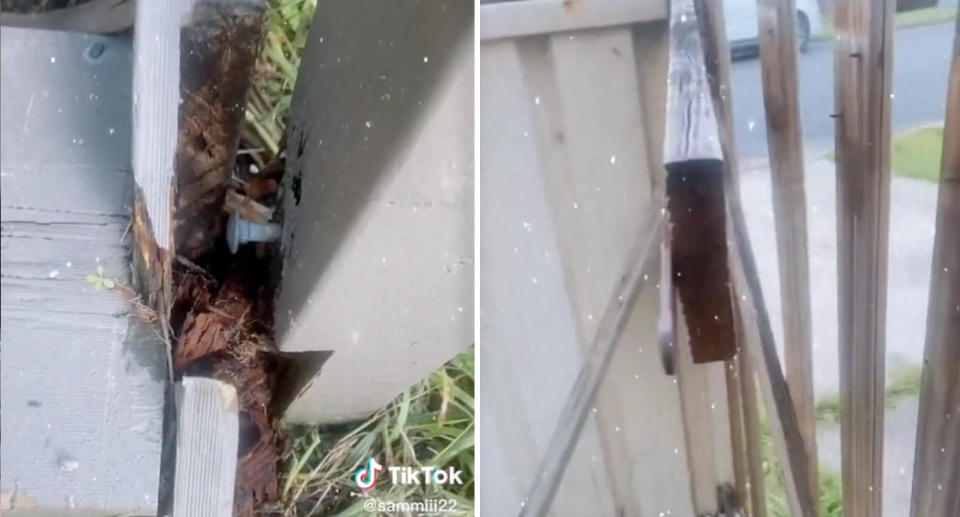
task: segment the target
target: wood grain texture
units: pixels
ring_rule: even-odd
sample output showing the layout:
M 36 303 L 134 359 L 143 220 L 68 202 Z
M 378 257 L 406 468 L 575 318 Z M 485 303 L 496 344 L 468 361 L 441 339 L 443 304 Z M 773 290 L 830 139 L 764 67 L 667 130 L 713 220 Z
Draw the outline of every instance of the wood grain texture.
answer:
M 808 458 L 817 458 L 813 384 L 812 333 L 806 206 L 802 133 L 798 96 L 796 25 L 796 6 L 794 0 L 758 0 L 759 45 L 773 196 L 773 208 L 776 233 L 787 384 L 793 401 Z M 814 492 L 810 495 L 817 500 L 818 475 L 816 461 L 808 461 L 810 484 Z
M 731 275 L 733 287 L 743 324 L 743 341 L 747 346 L 747 351 L 757 363 L 756 370 L 771 426 L 776 451 L 782 467 L 788 502 L 793 516 L 814 517 L 816 512 L 816 502 L 811 496 L 812 492 L 807 475 L 809 461 L 797 421 L 797 417 L 778 356 L 770 319 L 766 309 L 755 260 L 748 235 L 740 196 L 738 168 L 733 133 L 732 101 L 729 94 L 730 74 L 730 55 L 723 22 L 722 4 L 706 0 L 696 0 L 696 11 L 704 45 L 705 64 L 715 111 L 717 115 L 724 158 L 724 175 L 729 225 L 734 245 L 730 251 Z
M 764 479 L 759 410 L 757 399 L 757 385 L 751 355 L 744 346 L 738 354 L 737 359 L 739 373 L 740 389 L 743 402 L 744 432 L 746 445 L 747 463 L 749 481 L 750 513 L 751 517 L 766 517 L 766 492 Z M 738 322 L 742 320 L 738 315 Z
M 940 180 L 935 244 L 924 359 L 910 515 L 914 517 L 949 517 L 960 515 L 960 409 L 960 239 L 957 234 L 960 224 L 960 18 L 958 18 L 953 57 L 951 63 L 943 146 L 942 175 Z
M 892 29 L 894 0 L 844 0 L 836 4 L 834 15 L 836 35 L 834 47 L 835 101 L 836 116 L 838 284 L 842 470 L 845 517 L 880 516 L 882 508 L 882 475 L 885 366 L 885 326 L 889 215 L 891 80 L 893 48 Z
M 675 0 L 671 5 L 669 58 L 664 146 L 664 163 L 667 171 L 666 196 L 671 232 L 670 244 L 672 269 L 671 279 L 679 295 L 684 322 L 689 330 L 689 344 L 693 361 L 699 363 L 731 359 L 736 351 L 727 260 L 727 241 L 724 193 L 724 168 L 716 117 L 709 93 L 710 89 L 704 66 L 703 48 L 692 0 Z
M 564 403 L 557 425 L 551 435 L 547 454 L 541 464 L 537 476 L 518 514 L 522 517 L 542 517 L 548 515 L 553 499 L 578 440 L 625 327 L 633 305 L 643 288 L 649 284 L 643 278 L 656 271 L 658 234 L 661 219 L 652 206 L 641 223 L 621 274 L 606 306 L 590 347 L 584 354 L 584 362 Z
M 175 389 L 178 411 L 176 465 L 174 483 L 173 517 L 232 517 L 234 513 L 234 496 L 239 436 L 239 401 L 237 391 L 233 385 L 213 379 L 198 377 L 184 377 Z
M 106 37 L 64 32 L 3 27 L 0 31 L 0 192 L 0 342 L 3 346 L 0 373 L 0 402 L 3 406 L 0 511 L 32 505 L 45 515 L 60 515 L 68 502 L 77 515 L 157 515 L 165 371 L 161 344 L 132 308 L 122 285 L 128 281 L 130 204 L 133 197 L 133 178 L 130 170 L 131 44 L 129 36 Z M 113 280 L 115 289 L 98 288 L 87 276 Z

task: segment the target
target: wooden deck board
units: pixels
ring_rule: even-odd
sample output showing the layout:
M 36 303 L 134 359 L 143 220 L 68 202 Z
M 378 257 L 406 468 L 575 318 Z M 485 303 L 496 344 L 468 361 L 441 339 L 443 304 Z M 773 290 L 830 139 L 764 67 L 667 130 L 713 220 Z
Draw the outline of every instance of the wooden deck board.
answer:
M 127 281 L 129 253 L 125 240 L 133 188 L 130 166 L 130 92 L 131 46 L 129 37 L 105 37 L 3 27 L 2 34 L 0 168 L 0 260 L 0 313 L 2 429 L 2 504 L 13 507 L 30 503 L 50 512 L 70 506 L 93 515 L 127 513 L 152 514 L 156 511 L 165 369 L 162 349 L 151 331 L 132 315 L 126 297 L 117 289 L 98 290 L 85 279 L 102 267 L 104 277 Z

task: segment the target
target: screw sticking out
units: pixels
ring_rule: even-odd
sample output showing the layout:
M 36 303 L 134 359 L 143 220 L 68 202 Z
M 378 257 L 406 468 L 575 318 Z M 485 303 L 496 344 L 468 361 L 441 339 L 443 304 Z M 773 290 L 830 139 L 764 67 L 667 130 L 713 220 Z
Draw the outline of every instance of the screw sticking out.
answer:
M 228 220 L 226 236 L 227 242 L 230 250 L 233 254 L 237 253 L 240 245 L 251 242 L 271 242 L 277 240 L 281 234 L 281 225 L 273 223 L 255 223 L 244 219 L 233 213 Z

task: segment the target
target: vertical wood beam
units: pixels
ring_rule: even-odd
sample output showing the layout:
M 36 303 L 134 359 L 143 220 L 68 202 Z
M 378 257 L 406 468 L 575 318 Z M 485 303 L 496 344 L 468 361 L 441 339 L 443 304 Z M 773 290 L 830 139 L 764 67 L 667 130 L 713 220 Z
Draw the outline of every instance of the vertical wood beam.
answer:
M 884 395 L 886 284 L 888 243 L 890 167 L 890 131 L 893 0 L 841 0 L 835 6 L 836 37 L 834 47 L 837 178 L 837 210 L 841 432 L 844 513 L 848 517 L 875 517 L 881 515 Z
M 809 462 L 797 422 L 797 418 L 778 357 L 771 324 L 765 305 L 756 265 L 748 234 L 740 196 L 738 167 L 733 132 L 733 118 L 730 91 L 730 55 L 724 27 L 722 2 L 711 0 L 695 0 L 696 11 L 704 45 L 705 64 L 718 125 L 724 163 L 724 175 L 729 227 L 734 245 L 730 250 L 730 265 L 733 291 L 739 306 L 744 338 L 748 351 L 757 362 L 756 368 L 770 420 L 775 448 L 782 465 L 788 502 L 794 517 L 814 517 L 816 513 L 816 500 L 812 499 L 807 475 Z
M 923 370 L 914 469 L 911 513 L 912 517 L 949 517 L 960 515 L 960 237 L 957 232 L 960 227 L 960 18 L 958 18 L 950 74 L 943 145 L 942 174 L 939 186 L 938 207 Z
M 744 507 L 748 506 L 747 498 L 748 494 L 747 486 L 749 477 L 747 463 L 747 444 L 745 434 L 743 415 L 743 400 L 741 392 L 738 361 L 736 357 L 724 363 L 725 382 L 727 397 L 727 402 L 731 443 L 732 463 L 734 478 L 734 485 L 738 498 Z M 738 356 L 741 350 L 738 346 Z
M 808 457 L 808 474 L 813 500 L 817 499 L 818 480 L 813 387 L 811 311 L 802 135 L 797 86 L 796 6 L 794 0 L 758 0 L 758 16 L 761 69 L 767 125 L 767 136 L 770 159 L 772 192 L 780 281 L 787 385 L 796 410 L 798 423 Z
M 750 508 L 752 517 L 767 517 L 765 489 L 761 450 L 760 423 L 757 401 L 757 390 L 756 379 L 750 353 L 744 348 L 738 354 L 739 379 L 741 384 L 741 391 L 743 403 L 744 433 L 747 446 L 747 463 L 749 479 Z M 738 324 L 738 331 L 743 331 L 743 326 Z M 743 321 L 738 316 L 738 321 Z

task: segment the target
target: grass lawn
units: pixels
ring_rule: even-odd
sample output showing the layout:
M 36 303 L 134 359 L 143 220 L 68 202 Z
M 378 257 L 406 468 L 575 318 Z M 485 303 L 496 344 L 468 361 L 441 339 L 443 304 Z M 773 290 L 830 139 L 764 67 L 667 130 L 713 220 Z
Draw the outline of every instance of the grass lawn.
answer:
M 917 178 L 937 183 L 940 177 L 943 131 L 942 127 L 927 127 L 900 134 L 893 139 L 891 157 L 893 172 L 901 176 Z
M 919 129 L 909 130 L 893 137 L 891 152 L 891 163 L 892 171 L 895 175 L 920 179 L 933 182 L 938 182 L 940 177 L 943 129 L 942 127 L 925 127 Z M 835 150 L 826 154 L 826 158 L 832 161 L 836 161 Z

